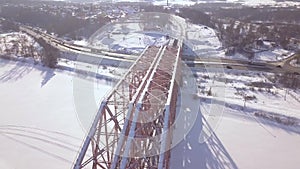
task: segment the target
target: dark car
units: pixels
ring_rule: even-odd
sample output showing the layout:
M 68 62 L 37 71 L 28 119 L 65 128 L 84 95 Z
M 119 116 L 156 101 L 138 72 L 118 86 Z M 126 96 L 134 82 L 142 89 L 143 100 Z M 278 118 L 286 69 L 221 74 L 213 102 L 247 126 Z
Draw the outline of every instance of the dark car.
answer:
M 232 67 L 227 65 L 226 68 L 228 69 L 232 69 Z
M 299 72 L 295 72 L 292 74 L 296 75 L 300 75 L 300 73 Z

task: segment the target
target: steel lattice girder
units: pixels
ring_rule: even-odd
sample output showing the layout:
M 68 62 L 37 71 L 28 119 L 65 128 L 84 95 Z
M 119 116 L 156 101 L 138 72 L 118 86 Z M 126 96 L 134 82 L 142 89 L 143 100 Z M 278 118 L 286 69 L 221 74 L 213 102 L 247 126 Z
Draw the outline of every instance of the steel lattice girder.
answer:
M 178 78 L 178 68 L 181 47 L 177 48 L 169 48 L 164 51 L 160 57 L 152 73 L 151 77 L 147 80 L 147 84 L 139 101 L 135 108 L 132 119 L 126 130 L 129 131 L 127 139 L 123 146 L 123 153 L 114 163 L 113 168 L 168 168 L 169 164 L 170 151 L 172 132 L 173 130 L 171 126 L 175 118 L 176 105 L 178 88 L 176 81 Z
M 114 155 L 114 152 L 121 133 L 122 128 L 125 123 L 126 115 L 129 105 L 134 95 L 137 95 L 138 88 L 139 88 L 143 79 L 153 60 L 162 48 L 151 47 L 145 49 L 141 55 L 106 98 L 102 101 L 93 123 L 82 147 L 75 164 L 73 169 L 79 169 L 84 167 L 92 163 L 93 168 L 109 168 Z M 91 151 L 92 156 L 87 158 L 87 151 Z
M 120 168 L 121 161 L 129 168 L 157 168 L 160 164 L 160 168 L 168 168 L 168 163 L 170 155 L 169 149 L 171 144 L 172 130 L 170 127 L 174 121 L 176 105 L 178 86 L 175 82 L 178 77 L 178 71 L 180 52 L 181 47 L 177 48 L 170 48 L 166 50 L 166 47 L 162 48 L 151 47 L 145 50 L 108 96 L 102 101 L 101 105 L 75 164 L 74 168 L 79 169 L 91 164 L 93 169 L 100 168 Z M 134 145 L 130 143 L 130 138 L 146 138 L 146 140 L 140 141 L 135 141 Z M 132 149 L 129 154 L 133 157 L 138 156 L 138 158 L 123 158 L 127 156 L 126 148 Z M 153 154 L 148 157 L 140 157 L 140 155 L 144 155 L 151 150 Z M 92 157 L 87 157 L 87 151 L 91 151 Z M 154 136 L 160 136 L 155 139 L 148 139 Z M 134 132 L 134 137 L 128 137 Z M 135 116 L 139 119 L 132 120 Z M 162 133 L 169 129 L 170 132 Z

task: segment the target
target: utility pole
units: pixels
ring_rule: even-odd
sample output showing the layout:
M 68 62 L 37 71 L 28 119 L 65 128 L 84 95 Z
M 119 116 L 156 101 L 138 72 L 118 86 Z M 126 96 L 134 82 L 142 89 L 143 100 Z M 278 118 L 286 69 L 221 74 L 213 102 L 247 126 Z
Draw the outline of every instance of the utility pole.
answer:
M 288 91 L 287 87 L 285 90 L 285 94 L 284 99 L 286 102 L 286 98 Z

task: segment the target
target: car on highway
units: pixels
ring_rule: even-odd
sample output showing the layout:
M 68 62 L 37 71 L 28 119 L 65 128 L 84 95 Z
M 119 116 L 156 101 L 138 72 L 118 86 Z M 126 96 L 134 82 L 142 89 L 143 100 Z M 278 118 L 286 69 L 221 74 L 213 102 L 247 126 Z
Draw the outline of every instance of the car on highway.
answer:
M 232 69 L 232 67 L 228 65 L 225 67 L 228 69 Z

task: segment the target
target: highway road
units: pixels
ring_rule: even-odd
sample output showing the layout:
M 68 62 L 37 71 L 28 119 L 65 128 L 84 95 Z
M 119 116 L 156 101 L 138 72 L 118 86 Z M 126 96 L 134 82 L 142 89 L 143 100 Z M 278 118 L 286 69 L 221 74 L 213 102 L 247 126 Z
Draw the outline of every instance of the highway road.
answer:
M 114 52 L 93 47 L 84 46 L 73 44 L 61 39 L 43 32 L 37 29 L 27 26 L 19 26 L 20 30 L 23 31 L 28 34 L 37 39 L 41 38 L 54 47 L 59 49 L 59 50 L 72 52 L 80 54 L 84 54 L 92 56 L 99 58 L 115 60 L 120 61 L 130 62 L 134 62 L 138 56 L 135 55 L 125 54 Z
M 260 71 L 276 73 L 289 73 L 300 74 L 300 68 L 295 67 L 290 64 L 292 60 L 300 56 L 294 55 L 286 59 L 280 61 L 264 62 L 251 62 L 244 60 L 236 60 L 221 58 L 201 58 L 191 59 L 191 57 L 181 57 L 188 66 L 198 68 L 196 67 L 213 66 L 219 67 L 222 66 L 227 69 L 247 70 L 254 71 Z M 51 45 L 59 49 L 59 50 L 72 52 L 80 54 L 84 54 L 101 59 L 108 59 L 120 61 L 131 62 L 133 63 L 137 57 L 136 55 L 123 54 L 105 50 L 85 46 L 75 45 L 77 44 L 72 44 L 56 37 L 40 31 L 34 28 L 26 26 L 20 26 L 20 30 L 21 30 L 32 36 L 36 38 L 42 38 Z
M 251 62 L 244 60 L 236 60 L 221 58 L 198 58 L 194 60 L 183 58 L 184 59 L 186 64 L 191 67 L 203 67 L 208 66 L 212 67 L 213 66 L 218 67 L 222 66 L 227 69 L 247 70 L 252 71 L 261 71 L 275 73 L 289 73 L 300 74 L 300 68 L 295 67 L 291 65 L 290 66 L 290 61 L 294 59 L 295 59 L 296 55 L 294 55 L 287 59 L 281 61 L 271 62 Z

